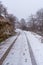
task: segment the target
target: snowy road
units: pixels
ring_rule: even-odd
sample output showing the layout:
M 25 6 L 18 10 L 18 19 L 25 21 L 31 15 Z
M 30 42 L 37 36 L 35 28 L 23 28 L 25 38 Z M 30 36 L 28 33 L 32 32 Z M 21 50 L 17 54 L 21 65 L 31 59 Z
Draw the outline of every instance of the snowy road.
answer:
M 3 65 L 32 65 L 30 55 L 27 43 L 26 37 L 24 33 L 22 33 L 19 37 L 14 45 L 11 50 L 7 57 L 3 63 Z
M 33 33 L 24 31 L 22 31 L 20 35 L 13 46 L 8 55 L 4 61 L 2 65 L 43 65 L 43 55 L 42 50 L 43 46 L 39 40 L 38 36 L 36 39 L 36 35 L 33 35 Z M 37 46 L 37 47 L 36 48 L 36 46 Z M 42 56 L 41 57 L 41 55 L 42 55 Z M 41 59 L 41 60 L 40 61 L 40 59 Z
M 28 46 L 31 59 L 32 65 L 37 65 L 33 52 L 31 46 L 29 42 L 29 40 L 26 34 L 25 32 L 25 34 L 27 41 Z

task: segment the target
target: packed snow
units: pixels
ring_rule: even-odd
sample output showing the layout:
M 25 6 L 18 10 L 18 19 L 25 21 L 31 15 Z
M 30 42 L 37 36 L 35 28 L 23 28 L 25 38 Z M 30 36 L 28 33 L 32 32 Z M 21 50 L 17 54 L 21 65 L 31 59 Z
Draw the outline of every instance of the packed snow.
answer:
M 2 65 L 32 65 L 32 63 L 30 55 L 29 48 L 26 37 L 27 35 L 27 37 L 30 45 L 32 49 L 33 54 L 35 58 L 35 60 L 37 64 L 38 65 L 43 65 L 43 43 L 41 43 L 41 38 L 43 37 L 37 34 L 32 32 L 26 31 L 22 31 L 18 29 L 18 30 L 15 31 L 19 31 L 21 34 L 20 35 L 13 46 L 8 55 L 4 61 Z M 23 33 L 25 32 L 25 34 Z M 25 35 L 26 34 L 26 36 Z
M 37 38 L 40 38 L 40 36 L 35 34 L 34 36 L 32 32 L 26 32 L 29 42 L 33 51 L 37 64 L 38 65 L 43 65 L 43 43 L 40 42 L 40 39 Z M 37 36 L 37 37 L 36 38 L 36 36 Z
M 24 33 L 22 33 L 19 37 L 14 45 L 11 50 L 7 57 L 3 63 L 3 65 L 8 65 L 6 64 L 11 65 L 32 65 L 30 56 L 28 47 L 26 38 Z

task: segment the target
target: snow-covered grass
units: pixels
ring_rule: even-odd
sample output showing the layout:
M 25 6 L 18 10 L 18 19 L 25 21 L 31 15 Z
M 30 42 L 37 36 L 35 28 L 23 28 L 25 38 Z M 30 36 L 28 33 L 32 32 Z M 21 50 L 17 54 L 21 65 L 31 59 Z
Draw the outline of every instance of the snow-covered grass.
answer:
M 41 40 L 43 37 L 33 32 L 31 32 L 41 43 Z

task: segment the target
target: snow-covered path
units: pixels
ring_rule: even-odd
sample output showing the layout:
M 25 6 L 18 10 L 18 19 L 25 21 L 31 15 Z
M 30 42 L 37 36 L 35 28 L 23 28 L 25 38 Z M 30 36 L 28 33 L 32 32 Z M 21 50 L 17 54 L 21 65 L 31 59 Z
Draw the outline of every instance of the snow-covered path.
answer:
M 30 45 L 28 37 L 26 33 L 25 34 L 27 41 L 28 46 L 31 59 L 32 65 L 37 65 L 34 55 L 31 45 Z
M 32 65 L 30 55 L 28 47 L 26 38 L 24 33 L 22 33 L 19 37 L 14 45 L 11 50 L 7 57 L 3 63 L 3 65 Z
M 3 43 L 4 44 L 0 45 L 0 59 L 1 59 L 3 55 L 4 55 L 7 50 L 11 45 L 13 43 L 17 36 L 14 36 L 8 39 L 1 43 Z
M 13 46 L 8 55 L 4 61 L 2 65 L 43 65 L 43 43 L 42 45 L 40 38 L 41 40 L 41 36 L 38 35 L 28 31 L 29 32 L 25 31 L 21 31 L 21 34 L 20 35 Z
M 35 59 L 37 63 L 37 65 L 43 65 L 43 43 L 41 43 L 41 36 L 38 35 L 33 33 L 34 32 L 27 32 L 25 31 L 28 38 L 28 40 L 31 46 L 32 50 L 34 54 Z

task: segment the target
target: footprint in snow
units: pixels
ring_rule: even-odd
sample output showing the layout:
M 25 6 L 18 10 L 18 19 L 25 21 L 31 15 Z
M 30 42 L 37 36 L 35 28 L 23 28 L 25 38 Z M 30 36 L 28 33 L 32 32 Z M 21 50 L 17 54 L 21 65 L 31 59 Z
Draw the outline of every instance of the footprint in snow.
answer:
M 25 59 L 25 62 L 27 62 L 27 59 Z
M 8 65 L 9 65 L 9 63 L 5 64 Z
M 27 49 L 24 50 L 27 51 Z
M 25 53 L 22 54 L 25 55 Z

